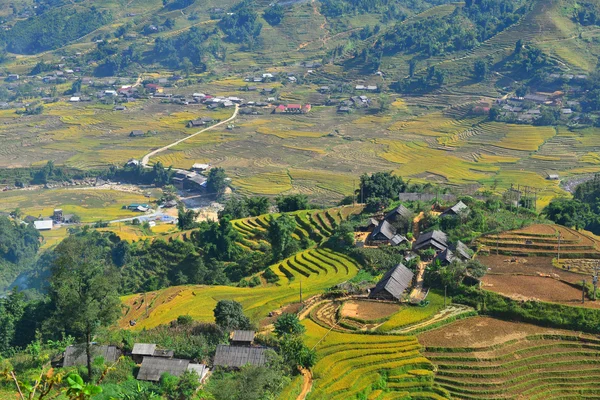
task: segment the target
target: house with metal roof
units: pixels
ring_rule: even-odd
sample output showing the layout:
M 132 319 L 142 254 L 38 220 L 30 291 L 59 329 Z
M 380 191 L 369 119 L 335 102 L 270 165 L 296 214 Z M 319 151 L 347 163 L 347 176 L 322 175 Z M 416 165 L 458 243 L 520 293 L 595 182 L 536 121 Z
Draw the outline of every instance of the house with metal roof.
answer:
M 360 232 L 371 232 L 379 225 L 379 221 L 374 218 L 369 218 L 366 223 L 358 228 Z
M 458 202 L 458 203 L 444 211 L 440 216 L 440 217 L 449 216 L 457 216 L 461 214 L 468 214 L 469 210 L 468 206 L 466 205 L 461 201 Z
M 141 362 L 144 356 L 153 356 L 157 346 L 156 344 L 135 343 L 132 352 L 132 356 L 133 360 L 137 362 Z
M 256 347 L 234 346 L 219 344 L 217 347 L 213 364 L 215 367 L 234 368 L 236 369 L 249 364 L 256 366 L 261 366 L 265 364 L 266 360 L 266 351 L 269 349 L 265 347 Z
M 390 269 L 370 292 L 368 298 L 384 300 L 393 300 L 397 301 L 401 300 L 402 296 L 407 289 L 412 286 L 414 274 L 413 272 L 402 264 L 398 264 L 395 268 Z
M 463 243 L 461 241 L 457 241 L 456 245 L 453 248 L 455 254 L 464 261 L 469 260 L 472 258 L 471 252 L 469 248 Z
M 33 221 L 35 229 L 41 231 L 51 230 L 53 227 L 53 221 L 51 220 L 40 220 L 36 221 Z
M 231 333 L 231 339 L 230 344 L 236 346 L 251 346 L 254 340 L 255 335 L 255 331 L 249 330 L 236 330 Z
M 413 251 L 420 251 L 432 248 L 437 251 L 443 251 L 449 247 L 447 235 L 443 232 L 438 230 L 434 230 L 434 231 L 422 234 L 413 244 Z
M 189 360 L 179 359 L 173 359 L 154 357 L 144 357 L 138 373 L 137 378 L 138 380 L 151 381 L 155 382 L 159 381 L 162 375 L 166 373 L 179 377 L 185 373 L 188 369 L 190 362 Z
M 373 229 L 372 233 L 368 236 L 368 241 L 373 244 L 380 244 L 389 243 L 396 234 L 396 228 L 387 221 L 383 220 Z
M 72 345 L 67 347 L 64 354 L 63 367 L 69 367 L 87 364 L 86 345 L 84 344 L 78 344 L 76 345 Z M 105 363 L 110 364 L 115 362 L 120 357 L 121 353 L 116 346 L 91 344 L 91 349 L 92 359 L 102 357 Z

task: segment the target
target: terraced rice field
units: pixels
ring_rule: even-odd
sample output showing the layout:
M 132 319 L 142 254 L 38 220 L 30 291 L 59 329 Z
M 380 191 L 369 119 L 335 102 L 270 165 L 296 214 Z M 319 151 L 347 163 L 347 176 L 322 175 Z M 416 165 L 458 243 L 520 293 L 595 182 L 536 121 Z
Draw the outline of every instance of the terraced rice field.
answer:
M 566 331 L 559 331 L 528 325 L 477 317 L 469 320 L 460 321 L 437 330 L 420 335 L 419 339 L 426 346 L 423 354 L 437 367 L 435 382 L 448 391 L 453 398 L 468 399 L 512 399 L 516 398 L 539 399 L 562 398 L 600 398 L 596 383 L 600 377 L 600 340 L 594 337 Z
M 319 243 L 330 236 L 334 228 L 351 215 L 360 213 L 363 207 L 361 206 L 346 206 L 325 210 L 303 210 L 289 213 L 294 219 L 296 223 L 296 229 L 292 235 L 296 240 L 309 239 Z M 239 243 L 246 247 L 256 250 L 260 250 L 262 246 L 268 246 L 267 242 L 261 238 L 266 232 L 271 221 L 281 214 L 266 214 L 260 216 L 234 220 L 231 221 L 232 225 L 243 236 Z
M 424 399 L 448 399 L 447 393 L 433 383 L 433 364 L 421 355 L 421 346 L 414 336 L 392 336 L 352 334 L 329 331 L 309 319 L 303 322 L 307 328 L 306 339 L 307 346 L 316 348 L 318 361 L 313 369 L 314 383 L 307 400 L 353 399 L 360 395 L 364 398 L 382 400 L 419 398 Z
M 189 315 L 199 321 L 213 321 L 213 308 L 220 299 L 234 299 L 243 305 L 245 313 L 255 322 L 267 316 L 269 312 L 299 300 L 300 284 L 305 299 L 323 291 L 327 288 L 350 279 L 356 275 L 359 267 L 355 261 L 344 255 L 325 249 L 312 249 L 300 253 L 270 267 L 280 278 L 276 284 L 259 286 L 254 288 L 240 288 L 236 287 L 191 285 L 173 287 L 151 293 L 129 295 L 122 298 L 126 311 L 118 324 L 124 328 L 129 327 L 129 321 L 133 319 L 137 321 L 135 329 L 149 328 L 168 323 L 181 315 Z
M 488 235 L 478 239 L 478 243 L 483 245 L 483 252 L 500 253 L 508 255 L 523 256 L 531 255 L 538 256 L 558 257 L 567 259 L 588 258 L 600 258 L 597 241 L 591 234 L 556 225 L 534 225 L 523 229 L 507 232 L 497 235 Z M 560 235 L 560 255 L 559 252 L 559 233 Z

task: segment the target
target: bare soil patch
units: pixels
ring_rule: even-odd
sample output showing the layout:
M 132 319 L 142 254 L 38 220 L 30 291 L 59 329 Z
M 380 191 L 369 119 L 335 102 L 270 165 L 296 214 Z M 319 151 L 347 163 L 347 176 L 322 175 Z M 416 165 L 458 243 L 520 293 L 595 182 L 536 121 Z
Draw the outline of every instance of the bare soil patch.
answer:
M 379 302 L 364 300 L 351 300 L 344 303 L 341 310 L 342 317 L 354 318 L 366 321 L 372 321 L 386 318 L 398 312 L 400 308 L 398 304 Z
M 302 308 L 303 304 L 298 302 L 299 303 L 293 303 L 286 306 L 275 312 L 273 312 L 272 316 L 264 318 L 260 322 L 260 328 L 263 328 L 275 322 L 281 314 L 288 313 L 293 314 L 297 314 Z
M 527 336 L 537 334 L 558 334 L 567 332 L 555 329 L 546 328 L 524 323 L 504 321 L 488 317 L 475 317 L 461 320 L 452 323 L 435 330 L 429 331 L 418 335 L 419 342 L 425 346 L 436 347 L 484 347 L 502 343 L 511 340 L 524 338 Z
M 512 275 L 547 276 L 551 276 L 573 283 L 581 282 L 585 277 L 579 274 L 559 269 L 553 266 L 551 257 L 516 257 L 504 255 L 490 255 L 488 256 L 480 256 L 476 258 L 488 267 L 486 278 L 490 275 Z

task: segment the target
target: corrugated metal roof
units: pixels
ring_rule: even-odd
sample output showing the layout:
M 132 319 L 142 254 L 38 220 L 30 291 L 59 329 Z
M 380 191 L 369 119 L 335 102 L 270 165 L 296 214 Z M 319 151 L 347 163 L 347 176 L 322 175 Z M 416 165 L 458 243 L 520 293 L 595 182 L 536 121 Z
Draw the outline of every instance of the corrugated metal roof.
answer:
M 383 240 L 383 238 L 390 240 L 394 237 L 396 233 L 396 229 L 390 224 L 385 220 L 376 226 L 370 236 L 371 240 Z M 380 235 L 384 238 L 378 237 Z
M 418 250 L 431 245 L 431 246 L 435 247 L 440 250 L 448 249 L 447 238 L 445 233 L 441 231 L 436 230 L 423 234 L 419 236 L 413 247 L 413 250 Z
M 69 345 L 66 350 L 63 363 L 63 367 L 69 367 L 79 365 L 87 365 L 86 344 Z M 103 357 L 106 363 L 114 363 L 120 355 L 120 351 L 115 346 L 99 345 L 92 345 L 92 359 L 99 357 Z
M 464 259 L 471 259 L 471 255 L 469 249 L 465 244 L 460 241 L 457 241 L 457 243 L 455 247 L 455 250 L 458 255 Z
M 146 355 L 151 356 L 153 355 L 155 351 L 157 346 L 156 344 L 136 343 L 135 343 L 133 347 L 132 354 L 135 355 Z
M 414 276 L 413 272 L 402 264 L 398 264 L 397 266 L 389 270 L 378 283 L 375 288 L 371 290 L 369 297 L 378 298 L 382 291 L 386 291 L 395 298 L 399 300 L 406 289 L 412 285 L 413 276 Z
M 264 347 L 247 347 L 223 345 L 218 345 L 214 359 L 214 365 L 219 366 L 233 368 L 239 368 L 248 364 L 259 366 L 263 365 L 266 361 L 265 351 L 268 349 Z
M 387 220 L 392 218 L 396 218 L 398 216 L 410 218 L 408 217 L 412 217 L 412 212 L 407 208 L 403 205 L 400 205 L 386 215 L 385 218 Z
M 188 368 L 190 361 L 182 359 L 172 359 L 152 357 L 144 357 L 139 371 L 137 377 L 138 380 L 153 381 L 159 381 L 161 376 L 165 373 L 168 373 L 175 376 L 181 376 Z
M 192 371 L 196 372 L 199 377 L 200 381 L 201 381 L 205 378 L 209 371 L 209 368 L 204 364 L 192 364 L 190 363 L 187 368 L 188 371 Z
M 235 330 L 232 335 L 232 339 L 233 341 L 244 342 L 252 342 L 254 339 L 255 335 L 255 331 L 249 330 Z

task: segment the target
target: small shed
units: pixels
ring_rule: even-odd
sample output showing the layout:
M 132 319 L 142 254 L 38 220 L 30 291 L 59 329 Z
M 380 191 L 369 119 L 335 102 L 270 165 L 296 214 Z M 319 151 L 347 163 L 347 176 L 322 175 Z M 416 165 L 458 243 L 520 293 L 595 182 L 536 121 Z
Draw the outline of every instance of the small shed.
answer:
M 51 220 L 40 220 L 38 221 L 33 221 L 35 229 L 39 231 L 43 231 L 50 230 L 53 228 L 53 221 Z
M 157 346 L 156 344 L 139 343 L 135 343 L 133 347 L 132 353 L 132 359 L 137 363 L 142 363 L 144 356 L 153 356 Z
M 220 344 L 217 347 L 213 365 L 222 367 L 236 369 L 249 364 L 256 366 L 261 366 L 265 364 L 266 360 L 266 351 L 269 349 L 265 347 L 256 347 L 232 346 Z
M 236 346 L 251 346 L 254 340 L 255 335 L 255 331 L 249 330 L 234 330 L 231 335 L 231 339 L 230 344 Z
M 156 357 L 150 357 L 144 356 L 143 360 L 136 379 L 140 380 L 158 382 L 164 373 L 168 373 L 175 376 L 180 376 L 184 374 L 188 368 L 190 361 L 182 359 L 172 359 Z
M 131 137 L 139 137 L 144 136 L 144 132 L 141 130 L 132 130 L 129 135 Z
M 548 174 L 548 175 L 547 179 L 550 180 L 559 180 L 559 175 L 557 174 Z
M 388 271 L 372 290 L 371 290 L 368 298 L 384 300 L 394 300 L 398 301 L 401 300 L 403 294 L 412 284 L 414 275 L 413 272 L 402 264 L 399 264 Z
M 447 216 L 457 216 L 460 214 L 468 214 L 469 210 L 468 206 L 466 205 L 461 201 L 458 202 L 458 203 L 444 211 L 440 216 L 442 217 Z
M 80 365 L 87 365 L 86 344 L 78 344 L 76 345 L 72 345 L 67 347 L 64 354 L 63 367 L 70 367 Z M 103 357 L 106 364 L 114 363 L 122 355 L 116 346 L 92 344 L 91 348 L 92 358 Z

